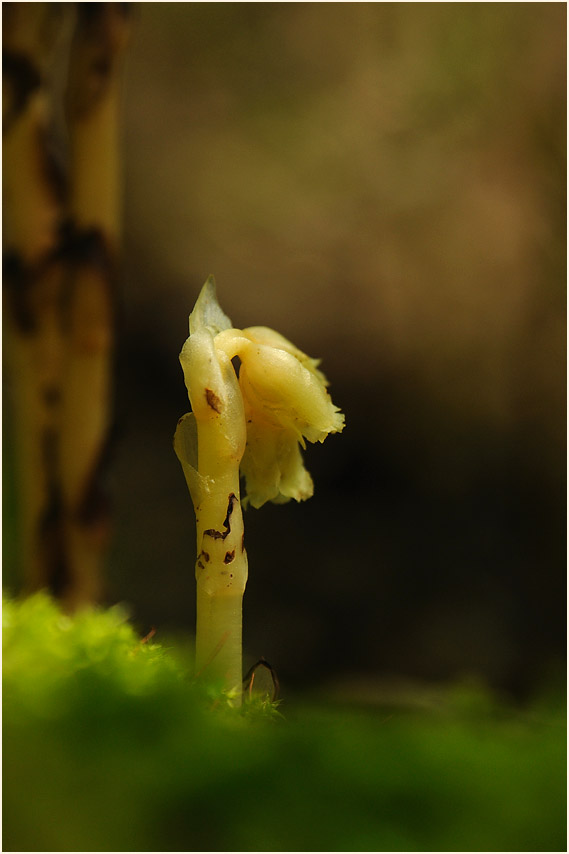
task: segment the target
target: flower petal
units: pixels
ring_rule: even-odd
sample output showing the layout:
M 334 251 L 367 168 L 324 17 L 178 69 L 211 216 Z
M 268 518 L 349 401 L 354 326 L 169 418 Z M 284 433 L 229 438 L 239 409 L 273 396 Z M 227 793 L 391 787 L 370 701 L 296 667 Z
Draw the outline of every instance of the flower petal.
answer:
M 344 417 L 333 403 L 319 372 L 306 366 L 294 355 L 284 350 L 251 342 L 239 354 L 241 359 L 240 384 L 244 396 L 253 410 L 261 412 L 268 421 L 282 426 L 311 442 L 323 441 L 329 433 L 340 432 L 344 425 Z
M 257 508 L 269 500 L 280 503 L 290 499 L 305 500 L 313 494 L 313 481 L 304 466 L 299 446 L 305 447 L 305 440 L 323 442 L 329 433 L 342 431 L 345 417 L 333 403 L 327 390 L 328 381 L 319 368 L 319 360 L 312 359 L 283 336 L 268 327 L 250 327 L 244 330 L 235 329 L 218 304 L 213 276 L 208 278 L 190 316 L 190 335 L 180 355 L 193 414 L 180 424 L 175 445 L 192 492 L 207 486 L 196 480 L 197 471 L 193 460 L 196 431 L 213 421 L 216 425 L 217 443 L 222 436 L 222 454 L 241 459 L 240 469 L 246 480 L 247 501 Z M 231 361 L 237 355 L 241 362 L 238 382 Z M 193 456 L 190 462 L 188 448 Z
M 332 402 L 327 389 L 327 379 L 318 368 L 319 361 L 309 357 L 280 334 L 266 327 L 251 327 L 244 330 L 228 329 L 215 336 L 215 347 L 229 358 L 240 356 L 239 384 L 243 397 L 247 427 L 247 444 L 241 467 L 246 480 L 247 501 L 257 508 L 269 500 L 280 503 L 293 498 L 300 502 L 313 495 L 313 482 L 304 466 L 299 446 L 305 447 L 305 439 L 311 442 L 323 441 L 329 433 L 342 431 L 345 417 Z
M 326 386 L 329 384 L 324 374 L 318 368 L 321 360 L 311 358 L 278 332 L 267 327 L 255 326 L 257 327 L 249 327 L 243 331 L 243 335 L 251 341 L 278 349 L 283 350 L 296 357 L 300 363 L 310 371 Z
M 246 498 L 243 504 L 250 503 L 253 507 L 258 508 L 268 501 L 283 503 L 293 498 L 298 501 L 306 500 L 313 495 L 313 481 L 304 467 L 296 435 L 266 422 L 253 419 L 248 425 L 248 433 L 247 444 L 241 467 L 246 483 Z
M 233 327 L 231 321 L 225 314 L 221 308 L 217 299 L 215 278 L 211 274 L 203 285 L 193 310 L 189 318 L 189 327 L 190 335 L 203 328 L 208 328 L 213 335 L 215 335 L 223 330 Z

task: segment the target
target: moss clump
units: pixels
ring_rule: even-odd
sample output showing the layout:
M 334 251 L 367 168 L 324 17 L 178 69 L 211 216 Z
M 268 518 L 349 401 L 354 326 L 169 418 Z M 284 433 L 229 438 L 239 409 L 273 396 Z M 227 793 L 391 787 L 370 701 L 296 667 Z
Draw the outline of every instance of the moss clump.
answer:
M 492 702 L 466 703 L 464 693 L 440 711 L 392 714 L 312 705 L 289 710 L 276 726 L 258 707 L 235 710 L 190 678 L 181 659 L 151 643 L 142 644 L 119 610 L 86 612 L 70 620 L 46 597 L 40 594 L 22 602 L 4 601 L 4 850 L 52 851 L 101 850 L 216 850 L 565 850 L 565 730 L 560 712 L 541 713 L 539 720 L 498 708 Z

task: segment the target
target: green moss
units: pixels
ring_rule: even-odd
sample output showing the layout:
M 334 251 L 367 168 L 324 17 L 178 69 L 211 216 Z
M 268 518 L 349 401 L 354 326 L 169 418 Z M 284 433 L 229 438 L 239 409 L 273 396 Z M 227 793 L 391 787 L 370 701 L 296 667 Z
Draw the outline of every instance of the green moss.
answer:
M 497 706 L 490 696 L 459 690 L 439 711 L 409 713 L 359 710 L 316 705 L 284 708 L 284 718 L 259 701 L 241 711 L 230 708 L 214 690 L 192 682 L 183 659 L 151 642 L 142 644 L 118 608 L 66 618 L 47 597 L 39 595 L 20 602 L 4 601 L 4 850 L 162 850 L 271 851 L 294 850 L 565 850 L 565 732 L 561 710 L 522 715 Z

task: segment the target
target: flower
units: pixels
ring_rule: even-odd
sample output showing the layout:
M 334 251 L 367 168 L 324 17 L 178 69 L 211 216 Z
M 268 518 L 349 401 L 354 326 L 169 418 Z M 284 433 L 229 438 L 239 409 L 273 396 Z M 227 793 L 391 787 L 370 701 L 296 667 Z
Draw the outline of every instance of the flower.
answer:
M 268 501 L 282 503 L 293 498 L 299 502 L 313 495 L 313 482 L 303 463 L 300 447 L 305 448 L 305 440 L 322 443 L 328 434 L 342 431 L 345 417 L 333 403 L 328 392 L 326 376 L 318 369 L 319 362 L 306 355 L 283 336 L 267 327 L 251 327 L 243 330 L 235 329 L 217 302 L 214 279 L 210 277 L 205 284 L 190 318 L 190 336 L 180 356 L 193 409 L 195 400 L 207 418 L 216 416 L 203 404 L 204 396 L 195 390 L 204 383 L 200 377 L 196 383 L 193 338 L 201 338 L 207 329 L 208 353 L 216 352 L 219 366 L 209 364 L 208 375 L 224 379 L 216 384 L 222 400 L 224 384 L 232 391 L 234 380 L 230 381 L 227 373 L 229 362 L 237 356 L 240 362 L 238 379 L 246 428 L 246 443 L 240 466 L 246 485 L 246 501 L 258 508 Z M 238 406 L 232 405 L 232 417 L 240 417 Z M 235 424 L 235 430 L 241 434 L 241 425 Z

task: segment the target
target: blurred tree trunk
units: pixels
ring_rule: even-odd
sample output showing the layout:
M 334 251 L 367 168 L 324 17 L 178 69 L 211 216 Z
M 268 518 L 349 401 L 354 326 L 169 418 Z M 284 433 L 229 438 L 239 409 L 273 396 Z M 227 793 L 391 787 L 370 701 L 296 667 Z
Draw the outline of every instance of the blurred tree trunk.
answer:
M 49 153 L 51 119 L 56 108 L 48 77 L 49 62 L 62 24 L 61 4 L 19 4 L 3 6 L 4 118 L 4 198 L 7 224 L 4 233 L 4 288 L 5 350 L 15 446 L 20 550 L 25 587 L 29 590 L 47 587 L 63 596 L 71 608 L 100 598 L 102 587 L 102 563 L 108 536 L 108 508 L 102 494 L 101 474 L 109 437 L 119 211 L 119 179 L 118 128 L 120 63 L 127 40 L 126 4 L 77 4 L 66 100 L 70 157 L 66 182 L 59 177 Z
M 32 589 L 45 586 L 58 587 L 65 571 L 61 535 L 61 505 L 57 473 L 57 440 L 60 416 L 60 381 L 63 347 L 60 306 L 63 277 L 60 238 L 64 215 L 65 188 L 49 149 L 52 114 L 47 79 L 60 22 L 58 14 L 49 4 L 13 4 L 3 4 L 3 58 L 4 80 L 3 138 L 4 250 L 4 317 L 5 353 L 14 430 L 20 552 L 26 587 Z
M 78 19 L 71 51 L 66 107 L 70 146 L 70 179 L 69 208 L 72 231 L 71 239 L 70 276 L 65 304 L 65 357 L 62 381 L 62 418 L 60 444 L 65 546 L 69 564 L 71 605 L 98 599 L 101 591 L 102 565 L 108 537 L 109 515 L 103 480 L 110 429 L 118 241 L 119 237 L 119 106 L 121 61 L 127 41 L 128 20 L 124 4 L 78 4 Z

